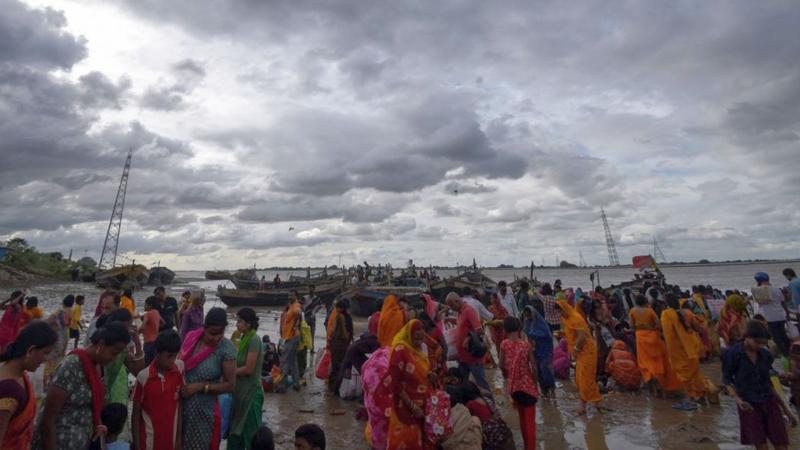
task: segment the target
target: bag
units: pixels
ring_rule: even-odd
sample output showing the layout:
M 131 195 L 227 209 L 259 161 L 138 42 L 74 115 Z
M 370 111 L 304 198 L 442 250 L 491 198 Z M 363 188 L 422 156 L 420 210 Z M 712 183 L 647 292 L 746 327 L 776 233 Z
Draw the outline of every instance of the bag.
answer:
M 350 378 L 343 377 L 340 385 L 339 394 L 340 398 L 345 399 L 358 399 L 362 394 L 362 386 L 361 377 L 355 368 L 352 368 Z
M 484 438 L 484 449 L 511 449 L 515 448 L 512 432 L 506 423 L 501 418 L 497 417 L 483 423 L 482 426 Z
M 470 355 L 476 358 L 481 358 L 485 356 L 488 352 L 488 348 L 485 343 L 482 336 L 473 330 L 474 331 L 470 331 L 468 337 L 467 350 Z
M 439 441 L 453 432 L 450 422 L 450 399 L 448 394 L 440 389 L 432 392 L 430 397 L 425 400 L 424 411 L 425 417 L 424 430 L 425 439 L 434 444 L 438 445 Z
M 315 374 L 317 378 L 322 380 L 326 380 L 330 377 L 331 359 L 330 353 L 326 348 L 322 357 L 319 361 L 316 368 Z

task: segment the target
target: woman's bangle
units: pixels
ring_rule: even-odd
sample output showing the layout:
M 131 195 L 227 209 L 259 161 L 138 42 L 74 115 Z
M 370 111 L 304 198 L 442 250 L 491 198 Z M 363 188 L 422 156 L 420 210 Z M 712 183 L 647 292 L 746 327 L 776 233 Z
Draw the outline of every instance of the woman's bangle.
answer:
M 208 394 L 209 384 L 205 384 L 204 387 L 204 393 L 207 394 Z

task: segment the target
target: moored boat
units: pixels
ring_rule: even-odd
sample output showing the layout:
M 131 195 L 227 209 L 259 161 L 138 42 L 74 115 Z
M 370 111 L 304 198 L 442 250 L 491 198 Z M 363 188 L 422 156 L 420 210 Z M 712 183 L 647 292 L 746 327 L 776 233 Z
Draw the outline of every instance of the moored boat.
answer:
M 95 274 L 95 281 L 99 287 L 116 289 L 133 288 L 138 288 L 148 283 L 150 272 L 144 265 L 132 264 L 134 265 L 119 266 L 108 270 L 100 271 Z
M 347 298 L 350 302 L 350 313 L 355 316 L 360 317 L 368 317 L 381 309 L 384 299 L 390 294 L 394 294 L 398 296 L 405 296 L 410 305 L 414 307 L 419 307 L 421 303 L 420 296 L 424 291 L 424 288 L 416 287 L 376 286 L 366 286 L 362 287 L 353 287 L 339 295 L 336 299 L 342 299 Z
M 231 289 L 219 286 L 217 291 L 217 295 L 223 303 L 230 307 L 257 306 L 283 306 L 287 304 L 290 293 L 295 289 L 301 297 L 309 293 L 309 286 L 304 286 L 256 289 Z M 339 280 L 331 283 L 315 285 L 315 293 L 324 303 L 328 303 L 334 299 L 341 291 L 343 286 Z
M 206 280 L 226 280 L 230 279 L 232 275 L 229 271 L 206 271 L 204 275 Z
M 440 299 L 452 291 L 454 291 L 460 294 L 464 294 L 468 291 L 474 289 L 482 290 L 486 294 L 485 298 L 489 298 L 492 293 L 497 292 L 497 283 L 493 280 L 487 277 L 477 270 L 469 270 L 458 275 L 436 282 L 431 285 L 430 289 L 434 296 Z
M 160 286 L 172 284 L 175 277 L 175 272 L 165 267 L 159 267 L 161 266 L 151 268 L 148 280 L 148 284 L 155 286 Z

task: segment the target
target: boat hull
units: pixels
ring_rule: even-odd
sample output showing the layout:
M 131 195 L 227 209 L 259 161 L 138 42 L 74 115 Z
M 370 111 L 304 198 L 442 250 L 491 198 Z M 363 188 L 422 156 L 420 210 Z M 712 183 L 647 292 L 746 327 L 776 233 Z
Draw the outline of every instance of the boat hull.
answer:
M 231 278 L 231 273 L 227 271 L 206 271 L 204 275 L 206 280 L 227 280 Z
M 116 289 L 133 288 L 139 288 L 148 283 L 150 272 L 146 267 L 139 265 L 123 266 L 95 273 L 95 281 L 99 287 Z
M 350 313 L 355 316 L 360 317 L 368 317 L 381 309 L 384 300 L 389 294 L 404 295 L 411 306 L 417 308 L 422 304 L 420 295 L 424 290 L 417 288 L 378 286 L 355 287 L 339 295 L 338 299 L 347 298 L 350 302 Z
M 246 306 L 269 307 L 279 307 L 284 306 L 288 303 L 289 295 L 293 290 L 297 290 L 299 295 L 302 296 L 309 294 L 309 290 L 307 286 L 300 286 L 296 288 L 262 289 L 230 289 L 220 286 L 218 288 L 217 295 L 224 304 L 230 307 L 242 307 Z M 315 294 L 320 298 L 323 303 L 330 303 L 341 292 L 342 288 L 341 283 L 332 283 L 327 285 L 316 286 Z

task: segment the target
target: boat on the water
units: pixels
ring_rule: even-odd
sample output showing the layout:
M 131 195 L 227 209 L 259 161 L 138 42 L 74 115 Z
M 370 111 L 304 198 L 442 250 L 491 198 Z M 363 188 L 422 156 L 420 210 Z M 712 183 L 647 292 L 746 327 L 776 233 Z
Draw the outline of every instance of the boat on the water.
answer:
M 454 291 L 460 294 L 464 294 L 473 289 L 482 290 L 485 294 L 486 299 L 490 298 L 491 294 L 497 292 L 497 283 L 490 278 L 485 276 L 478 270 L 472 269 L 455 276 L 440 280 L 434 283 L 430 286 L 430 290 L 433 295 L 440 299 L 452 291 Z
M 232 276 L 230 271 L 206 271 L 204 275 L 206 280 L 229 280 Z
M 95 275 L 95 281 L 99 287 L 117 289 L 131 288 L 134 289 L 142 287 L 148 283 L 150 272 L 145 266 L 137 264 L 120 266 L 107 270 L 97 272 Z
M 231 289 L 219 286 L 217 291 L 217 295 L 224 304 L 230 307 L 259 306 L 285 306 L 288 302 L 289 294 L 295 289 L 301 297 L 309 293 L 309 286 L 301 286 L 295 287 L 287 287 L 256 289 Z M 335 281 L 330 283 L 315 285 L 315 294 L 325 303 L 332 301 L 341 291 L 344 285 L 339 281 Z
M 422 303 L 420 295 L 426 290 L 422 287 L 375 286 L 366 286 L 360 287 L 356 286 L 349 289 L 338 296 L 337 299 L 348 299 L 350 302 L 350 313 L 355 316 L 360 317 L 368 317 L 381 309 L 384 300 L 388 295 L 393 294 L 400 296 L 405 296 L 409 304 L 417 309 Z
M 160 286 L 172 284 L 174 280 L 175 276 L 175 272 L 165 267 L 160 266 L 151 268 L 147 284 L 154 286 Z

